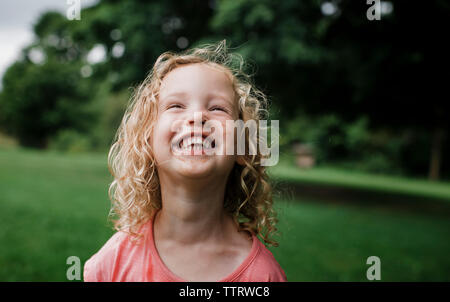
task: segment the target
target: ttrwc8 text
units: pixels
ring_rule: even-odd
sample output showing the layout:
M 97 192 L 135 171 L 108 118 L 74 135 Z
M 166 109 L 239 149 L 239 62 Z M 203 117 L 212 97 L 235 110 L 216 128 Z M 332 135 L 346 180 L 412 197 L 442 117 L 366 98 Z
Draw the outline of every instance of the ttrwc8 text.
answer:
M 216 290 L 212 289 L 200 288 L 191 288 L 187 285 L 186 288 L 182 288 L 179 292 L 179 296 L 186 297 L 204 297 L 208 300 L 215 295 L 219 296 L 232 297 L 238 296 L 245 297 L 251 297 L 255 296 L 260 297 L 264 296 L 266 297 L 270 295 L 269 287 L 254 287 L 232 286 L 224 286 L 221 291 Z

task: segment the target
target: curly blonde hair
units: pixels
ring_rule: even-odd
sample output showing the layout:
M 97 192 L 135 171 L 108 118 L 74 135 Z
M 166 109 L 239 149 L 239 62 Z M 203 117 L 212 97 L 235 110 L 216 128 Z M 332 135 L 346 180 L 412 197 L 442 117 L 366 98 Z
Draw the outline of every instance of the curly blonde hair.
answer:
M 167 52 L 160 55 L 147 77 L 136 89 L 128 105 L 108 155 L 108 167 L 114 179 L 109 188 L 108 193 L 112 203 L 110 216 L 116 230 L 139 236 L 138 230 L 141 225 L 146 222 L 161 208 L 162 202 L 159 182 L 155 159 L 150 141 L 157 113 L 157 102 L 160 85 L 165 76 L 174 69 L 182 65 L 201 63 L 220 68 L 230 76 L 239 107 L 239 118 L 245 122 L 252 119 L 258 123 L 267 116 L 267 97 L 253 85 L 249 75 L 244 72 L 245 63 L 241 56 L 229 52 L 225 40 L 215 44 L 192 49 L 180 54 Z M 265 168 L 261 163 L 263 156 L 258 150 L 257 155 L 244 155 L 243 160 L 244 164 L 235 164 L 228 178 L 224 202 L 224 208 L 232 217 L 239 231 L 247 231 L 261 238 L 266 245 L 278 246 L 277 242 L 271 238 L 276 231 L 277 221 L 272 199 L 272 189 Z M 250 143 L 246 135 L 246 146 Z

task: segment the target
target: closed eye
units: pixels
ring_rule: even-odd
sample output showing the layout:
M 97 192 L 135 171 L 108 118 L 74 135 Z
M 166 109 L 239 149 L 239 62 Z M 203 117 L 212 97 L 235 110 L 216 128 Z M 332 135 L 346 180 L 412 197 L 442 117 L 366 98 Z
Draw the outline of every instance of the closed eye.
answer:
M 215 106 L 211 108 L 210 107 L 210 111 L 222 111 L 228 113 L 228 111 L 224 108 L 219 106 Z
M 184 108 L 183 107 L 181 104 L 172 104 L 168 106 L 167 109 Z

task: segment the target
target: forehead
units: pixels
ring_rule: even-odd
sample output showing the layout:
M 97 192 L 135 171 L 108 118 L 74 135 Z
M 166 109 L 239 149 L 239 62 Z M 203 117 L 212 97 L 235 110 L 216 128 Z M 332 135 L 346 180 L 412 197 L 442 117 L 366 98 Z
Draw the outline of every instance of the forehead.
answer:
M 231 73 L 222 67 L 204 63 L 196 63 L 178 67 L 168 73 L 164 78 L 161 84 L 159 94 L 162 98 L 167 95 L 174 92 L 182 92 L 186 93 L 203 91 L 218 92 L 226 95 L 232 98 L 234 97 L 234 91 Z

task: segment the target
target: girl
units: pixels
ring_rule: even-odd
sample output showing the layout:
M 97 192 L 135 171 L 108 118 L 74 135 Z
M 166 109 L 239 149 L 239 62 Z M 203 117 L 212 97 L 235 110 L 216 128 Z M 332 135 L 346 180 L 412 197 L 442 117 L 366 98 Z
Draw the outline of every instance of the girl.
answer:
M 285 273 L 258 236 L 265 244 L 278 245 L 270 236 L 276 231 L 276 220 L 272 205 L 271 191 L 260 153 L 239 155 L 224 151 L 235 146 L 234 140 L 228 140 L 236 134 L 227 121 L 241 120 L 245 122 L 252 119 L 257 122 L 264 116 L 266 100 L 264 94 L 254 88 L 242 70 L 242 59 L 227 52 L 226 43 L 222 41 L 216 45 L 191 50 L 182 54 L 164 53 L 157 60 L 150 74 L 139 87 L 125 113 L 108 157 L 109 167 L 114 178 L 109 191 L 113 206 L 111 212 L 117 231 L 100 250 L 87 261 L 84 268 L 84 281 L 286 281 Z M 215 130 L 222 128 L 222 133 L 205 127 L 210 120 L 216 123 Z M 248 135 L 244 135 L 246 142 L 250 143 Z

